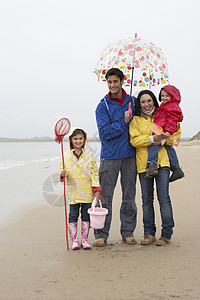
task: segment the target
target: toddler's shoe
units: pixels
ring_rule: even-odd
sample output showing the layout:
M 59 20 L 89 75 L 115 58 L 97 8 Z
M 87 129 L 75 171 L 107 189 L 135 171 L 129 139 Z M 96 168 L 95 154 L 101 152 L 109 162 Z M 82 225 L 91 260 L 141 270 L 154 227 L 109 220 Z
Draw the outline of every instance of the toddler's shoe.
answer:
M 181 168 L 177 168 L 179 169 L 175 169 L 172 174 L 169 180 L 169 182 L 172 182 L 182 178 L 186 176 L 185 175 L 183 171 L 182 172 Z
M 164 246 L 170 244 L 170 239 L 165 238 L 161 236 L 157 241 L 156 244 L 156 246 Z
M 142 245 L 149 245 L 156 241 L 156 240 L 155 236 L 149 235 L 144 235 L 144 239 L 139 243 Z
M 148 170 L 146 171 L 145 178 L 151 178 L 156 175 L 158 174 L 158 172 L 157 165 L 153 163 L 150 163 L 148 166 Z

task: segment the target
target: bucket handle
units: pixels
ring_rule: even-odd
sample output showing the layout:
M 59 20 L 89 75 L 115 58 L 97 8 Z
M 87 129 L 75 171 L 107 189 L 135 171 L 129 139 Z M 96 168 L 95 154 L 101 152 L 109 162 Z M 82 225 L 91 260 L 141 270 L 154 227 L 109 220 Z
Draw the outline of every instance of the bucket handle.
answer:
M 100 207 L 101 209 L 102 207 L 101 200 L 96 198 L 97 197 L 95 197 L 92 203 L 92 208 L 93 212 L 94 212 L 97 201 L 99 201 Z

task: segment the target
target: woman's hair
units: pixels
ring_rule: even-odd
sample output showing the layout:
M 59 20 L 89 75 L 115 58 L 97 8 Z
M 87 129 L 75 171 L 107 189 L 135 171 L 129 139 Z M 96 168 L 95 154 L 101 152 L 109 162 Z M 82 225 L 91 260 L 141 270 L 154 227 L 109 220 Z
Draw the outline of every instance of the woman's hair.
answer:
M 86 132 L 85 134 L 84 130 L 77 128 L 79 129 L 75 129 L 72 134 L 71 134 L 69 138 L 70 142 L 70 148 L 73 149 L 73 145 L 71 140 L 72 138 L 73 137 L 74 137 L 79 134 L 82 134 L 84 136 L 84 140 L 86 140 Z
M 134 115 L 140 116 L 142 114 L 141 110 L 140 101 L 141 96 L 145 94 L 148 94 L 153 100 L 155 108 L 155 110 L 159 107 L 158 102 L 156 98 L 156 97 L 152 91 L 148 90 L 144 90 L 140 91 L 137 97 L 137 99 L 135 111 Z

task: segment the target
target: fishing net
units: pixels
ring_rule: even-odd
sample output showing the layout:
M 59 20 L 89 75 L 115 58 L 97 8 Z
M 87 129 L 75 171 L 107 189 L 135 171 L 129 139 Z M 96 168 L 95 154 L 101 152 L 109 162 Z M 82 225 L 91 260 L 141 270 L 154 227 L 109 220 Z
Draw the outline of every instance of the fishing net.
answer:
M 61 142 L 61 150 L 62 156 L 63 170 L 64 168 L 64 158 L 63 143 L 63 139 L 65 135 L 69 132 L 71 126 L 70 121 L 66 118 L 61 118 L 56 124 L 54 129 L 55 135 L 55 141 L 60 144 Z M 64 195 L 65 213 L 66 231 L 66 236 L 67 248 L 69 251 L 68 233 L 67 210 L 66 193 L 65 180 L 63 181 L 64 187 Z
M 60 119 L 57 123 L 56 123 L 54 131 L 55 133 L 55 140 L 57 143 L 61 143 L 65 135 L 69 132 L 71 125 L 69 119 L 65 118 Z

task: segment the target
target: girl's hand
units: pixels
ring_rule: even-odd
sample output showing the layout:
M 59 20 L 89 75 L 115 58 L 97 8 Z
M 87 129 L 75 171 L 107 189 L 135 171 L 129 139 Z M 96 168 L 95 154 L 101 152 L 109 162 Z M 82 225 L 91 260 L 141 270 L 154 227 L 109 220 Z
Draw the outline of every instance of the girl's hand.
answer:
M 60 175 L 62 178 L 66 177 L 66 170 L 62 170 L 60 174 Z
M 100 191 L 96 191 L 94 194 L 94 196 L 98 199 L 96 200 L 100 200 L 101 196 L 101 192 Z

